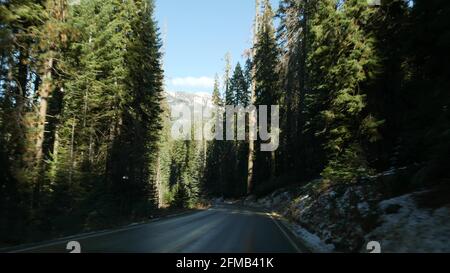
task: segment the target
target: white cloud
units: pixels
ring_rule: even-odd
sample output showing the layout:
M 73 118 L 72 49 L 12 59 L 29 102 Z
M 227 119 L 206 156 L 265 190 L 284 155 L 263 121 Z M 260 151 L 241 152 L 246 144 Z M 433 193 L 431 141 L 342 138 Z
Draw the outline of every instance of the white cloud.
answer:
M 181 77 L 177 78 L 170 79 L 170 83 L 174 86 L 179 87 L 194 87 L 209 88 L 213 88 L 214 84 L 214 79 L 209 77 Z

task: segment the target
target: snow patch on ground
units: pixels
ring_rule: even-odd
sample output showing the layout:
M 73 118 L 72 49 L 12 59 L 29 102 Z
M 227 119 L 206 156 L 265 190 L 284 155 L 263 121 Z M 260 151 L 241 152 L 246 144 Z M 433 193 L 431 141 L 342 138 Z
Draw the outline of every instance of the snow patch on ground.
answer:
M 422 192 L 402 196 L 383 201 L 379 203 L 379 210 L 384 213 L 380 216 L 381 225 L 366 236 L 366 240 L 376 240 L 380 242 L 383 252 L 406 252 L 410 253 L 439 252 L 450 252 L 450 208 L 445 206 L 438 209 L 428 209 L 418 208 L 414 197 L 424 193 Z
M 308 249 L 316 253 L 329 253 L 334 251 L 335 249 L 334 245 L 324 243 L 317 235 L 312 233 L 305 229 L 300 226 L 288 221 L 283 221 L 283 222 L 301 241 Z
M 243 201 L 245 205 L 273 211 L 287 219 L 284 223 L 312 252 L 367 252 L 367 244 L 372 241 L 380 242 L 382 252 L 401 252 L 450 252 L 450 202 L 445 201 L 433 207 L 423 205 L 419 200 L 434 200 L 431 191 L 412 193 L 392 198 L 394 196 L 381 193 L 386 181 L 396 174 L 392 171 L 377 175 L 378 180 L 368 180 L 362 183 L 337 185 L 328 186 L 320 181 L 314 181 L 306 185 L 282 189 L 262 198 L 250 197 Z

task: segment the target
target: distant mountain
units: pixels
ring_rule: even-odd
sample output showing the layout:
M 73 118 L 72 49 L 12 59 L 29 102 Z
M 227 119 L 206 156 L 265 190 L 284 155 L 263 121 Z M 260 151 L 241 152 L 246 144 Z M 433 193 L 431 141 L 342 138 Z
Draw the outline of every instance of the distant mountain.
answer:
M 188 106 L 196 114 L 203 109 L 209 112 L 213 107 L 212 102 L 212 98 L 211 94 L 200 92 L 193 93 L 183 92 L 176 92 L 166 91 L 166 97 L 167 101 L 172 111 L 180 111 L 181 107 Z

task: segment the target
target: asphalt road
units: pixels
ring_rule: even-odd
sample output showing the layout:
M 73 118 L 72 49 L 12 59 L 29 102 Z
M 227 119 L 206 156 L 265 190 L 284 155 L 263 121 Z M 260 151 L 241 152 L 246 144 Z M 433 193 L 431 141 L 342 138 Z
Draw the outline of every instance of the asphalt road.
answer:
M 82 253 L 291 253 L 302 252 L 302 247 L 283 225 L 266 213 L 232 206 L 220 206 L 207 210 L 189 214 L 167 218 L 144 224 L 126 227 L 121 229 L 86 235 L 64 240 L 56 241 L 22 249 L 18 252 L 45 253 L 67 253 L 71 251 L 65 249 L 69 241 L 76 241 L 80 243 Z

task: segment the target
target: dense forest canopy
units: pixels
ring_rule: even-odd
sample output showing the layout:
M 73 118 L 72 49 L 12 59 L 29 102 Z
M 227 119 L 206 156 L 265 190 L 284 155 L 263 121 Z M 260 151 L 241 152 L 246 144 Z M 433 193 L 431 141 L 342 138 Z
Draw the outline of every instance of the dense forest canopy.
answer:
M 91 229 L 106 227 L 148 217 L 166 207 L 181 208 L 195 207 L 202 199 L 214 197 L 238 198 L 250 195 L 262 195 L 290 184 L 306 183 L 321 176 L 330 183 L 351 184 L 382 171 L 407 168 L 409 180 L 397 182 L 397 191 L 404 192 L 450 183 L 447 170 L 450 152 L 450 115 L 449 111 L 450 65 L 450 2 L 443 0 L 382 0 L 378 6 L 361 0 L 281 0 L 279 7 L 272 7 L 269 0 L 256 0 L 253 47 L 248 50 L 246 62 L 231 67 L 230 55 L 226 57 L 225 74 L 217 77 L 211 99 L 215 106 L 280 105 L 280 146 L 275 152 L 264 152 L 259 149 L 262 140 L 216 141 L 174 140 L 171 136 L 170 108 L 164 88 L 162 44 L 157 23 L 153 17 L 155 6 L 152 0 L 0 0 L 0 241 L 8 245 Z

